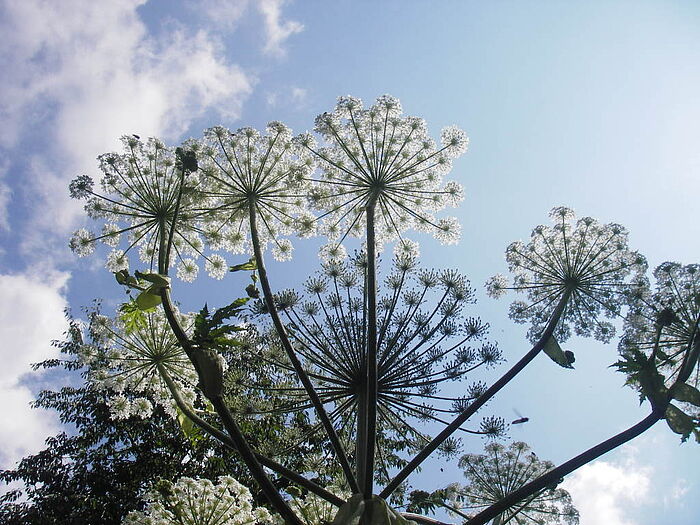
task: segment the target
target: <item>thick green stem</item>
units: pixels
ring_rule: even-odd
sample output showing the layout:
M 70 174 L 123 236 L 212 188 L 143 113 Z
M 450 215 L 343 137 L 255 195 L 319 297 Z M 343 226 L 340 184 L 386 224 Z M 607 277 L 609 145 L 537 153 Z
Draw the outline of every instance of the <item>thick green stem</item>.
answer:
M 428 517 L 413 513 L 403 512 L 401 516 L 409 520 L 415 521 L 417 523 L 428 525 L 451 525 L 433 518 Z
M 210 400 L 221 419 L 236 448 L 239 452 L 251 473 L 260 486 L 263 492 L 268 499 L 285 521 L 285 523 L 293 525 L 305 525 L 294 513 L 281 496 L 276 488 L 270 480 L 231 414 L 222 397 L 218 396 Z
M 297 525 L 304 525 L 286 503 L 272 483 L 254 454 L 221 398 L 220 397 L 211 400 L 218 414 L 221 418 L 235 447 L 241 455 L 253 478 L 257 481 L 266 497 L 277 511 L 284 518 L 286 523 Z M 162 306 L 169 325 L 181 346 L 192 362 L 199 375 L 198 363 L 193 357 L 195 349 L 178 320 L 175 311 L 170 295 L 170 291 L 167 286 L 161 290 Z M 161 252 L 159 256 L 159 273 L 166 275 L 168 262 Z M 161 235 L 161 249 L 164 248 L 164 239 Z
M 238 451 L 233 441 L 228 435 L 198 416 L 185 401 L 182 397 L 177 387 L 168 373 L 161 365 L 158 365 L 158 369 L 178 407 L 193 423 L 232 450 Z M 255 456 L 262 465 L 269 468 L 291 481 L 303 487 L 334 505 L 339 507 L 343 505 L 345 501 L 320 486 L 288 468 L 261 454 L 255 452 Z
M 255 206 L 251 201 L 249 206 L 251 235 L 259 278 L 267 308 L 284 349 L 307 393 L 326 432 L 349 485 L 354 494 L 359 490 L 357 482 L 339 438 L 327 413 L 301 362 L 293 349 L 276 307 L 270 285 L 265 266 L 257 228 L 257 220 Z
M 543 348 L 553 333 L 560 318 L 564 311 L 572 292 L 568 289 L 559 301 L 545 330 L 540 338 L 530 351 L 458 416 L 408 463 L 380 493 L 380 497 L 386 498 L 431 454 L 471 416 L 507 384 L 532 361 Z
M 364 384 L 359 387 L 365 391 L 358 397 L 358 425 L 357 434 L 358 474 L 361 490 L 365 499 L 371 499 L 373 494 L 374 464 L 376 437 L 378 385 L 377 380 L 377 321 L 376 300 L 377 294 L 376 265 L 375 218 L 375 203 L 371 201 L 366 208 L 367 258 L 367 275 L 366 279 L 367 307 L 367 337 L 366 341 L 367 349 L 365 358 L 366 374 Z
M 468 525 L 482 525 L 503 512 L 520 501 L 549 486 L 556 485 L 559 480 L 568 474 L 606 453 L 638 436 L 647 430 L 663 417 L 663 411 L 659 412 L 654 410 L 651 414 L 633 426 L 584 452 L 513 492 L 498 502 L 483 511 L 467 522 Z
M 211 399 L 213 405 L 224 425 L 235 447 L 238 451 L 252 475 L 259 485 L 263 492 L 275 509 L 284 519 L 286 523 L 294 525 L 304 525 L 301 521 L 292 511 L 272 483 L 250 447 L 227 407 L 220 396 Z M 163 288 L 161 292 L 162 303 L 165 314 L 171 328 L 176 337 L 197 370 L 196 360 L 191 358 L 195 350 L 176 316 L 170 297 L 169 288 Z

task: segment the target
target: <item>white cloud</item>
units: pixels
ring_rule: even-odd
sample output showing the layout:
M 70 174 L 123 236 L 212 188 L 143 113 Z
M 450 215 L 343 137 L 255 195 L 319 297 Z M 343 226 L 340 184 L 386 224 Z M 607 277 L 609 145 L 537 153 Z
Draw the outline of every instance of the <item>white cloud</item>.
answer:
M 13 466 L 18 459 L 41 448 L 46 436 L 58 430 L 58 421 L 52 412 L 30 409 L 29 404 L 34 398 L 32 393 L 19 379 L 30 371 L 30 364 L 58 355 L 58 350 L 50 345 L 51 340 L 60 339 L 67 326 L 63 313 L 66 301 L 62 294 L 68 277 L 65 273 L 48 272 L 48 277 L 41 277 L 39 270 L 22 275 L 0 275 L 0 339 L 3 344 L 2 366 L 0 370 L 0 398 L 4 404 L 0 417 L 0 466 L 4 468 Z
M 35 172 L 31 186 L 23 185 L 28 196 L 49 215 L 53 216 L 51 232 L 65 234 L 66 228 L 78 219 L 80 208 L 69 202 L 65 188 L 69 180 L 79 173 L 95 173 L 95 155 L 118 148 L 117 138 L 122 134 L 157 135 L 170 140 L 178 138 L 195 119 L 213 107 L 223 118 L 239 118 L 242 104 L 251 92 L 255 80 L 226 58 L 218 40 L 205 31 L 190 32 L 173 24 L 157 38 L 149 34 L 137 11 L 143 1 L 95 2 L 84 0 L 50 1 L 29 0 L 6 4 L 1 24 L 4 52 L 0 58 L 3 70 L 11 72 L 3 81 L 0 114 L 4 122 L 0 132 L 0 144 L 11 149 L 20 141 L 46 143 L 44 149 L 36 153 L 32 166 L 42 165 L 46 168 Z
M 268 92 L 265 97 L 266 103 L 268 106 L 273 108 L 277 106 L 278 102 L 279 95 L 276 93 L 272 92 Z
M 9 187 L 4 181 L 8 171 L 9 163 L 6 158 L 5 159 L 0 160 L 0 230 L 9 230 L 8 210 L 9 202 L 10 204 L 11 191 Z
M 249 4 L 249 0 L 192 0 L 189 4 L 192 9 L 200 12 L 206 16 L 210 21 L 220 27 L 230 31 L 234 29 L 244 14 Z
M 306 89 L 298 87 L 292 87 L 291 94 L 292 100 L 298 104 L 303 103 L 306 99 L 308 93 Z
M 264 48 L 264 52 L 276 56 L 284 56 L 285 52 L 282 46 L 285 41 L 291 36 L 304 30 L 304 25 L 296 21 L 290 20 L 282 21 L 281 9 L 286 0 L 259 0 L 256 4 L 259 11 L 263 15 L 267 40 Z
M 663 501 L 665 507 L 674 507 L 685 504 L 684 498 L 691 488 L 690 482 L 682 478 L 675 481 L 673 485 L 670 489 L 670 493 L 664 496 Z
M 277 57 L 283 57 L 286 52 L 283 46 L 289 37 L 304 30 L 304 25 L 294 20 L 283 20 L 282 9 L 287 0 L 253 0 L 253 4 L 263 19 L 265 34 L 265 42 L 263 48 L 263 53 Z M 206 18 L 209 23 L 220 29 L 231 31 L 237 27 L 251 4 L 250 0 L 191 0 L 188 4 L 191 9 Z
M 293 86 L 275 91 L 270 91 L 266 93 L 265 100 L 268 107 L 273 108 L 280 106 L 292 107 L 296 109 L 304 108 L 306 105 L 308 97 L 308 90 L 297 86 Z
M 628 515 L 629 510 L 638 506 L 648 496 L 651 484 L 651 468 L 637 464 L 632 455 L 628 456 L 622 465 L 600 460 L 584 466 L 579 469 L 562 484 L 562 488 L 570 492 L 575 507 L 579 510 L 581 518 L 580 525 L 638 525 Z

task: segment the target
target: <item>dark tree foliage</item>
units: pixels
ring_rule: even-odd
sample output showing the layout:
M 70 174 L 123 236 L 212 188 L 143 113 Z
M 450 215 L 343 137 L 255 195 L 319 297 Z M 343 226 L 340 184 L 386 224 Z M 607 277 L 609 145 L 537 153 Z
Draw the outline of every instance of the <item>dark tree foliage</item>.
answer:
M 62 432 L 46 440 L 46 449 L 24 458 L 15 469 L 0 471 L 0 480 L 7 483 L 21 482 L 26 488 L 12 490 L 0 497 L 0 523 L 29 525 L 70 524 L 118 524 L 128 512 L 139 508 L 142 493 L 159 479 L 174 480 L 182 476 L 214 479 L 223 474 L 232 475 L 251 488 L 258 502 L 262 501 L 247 470 L 238 457 L 215 440 L 194 431 L 186 433 L 176 420 L 158 409 L 148 419 L 132 418 L 119 420 L 111 418 L 105 391 L 84 382 L 81 387 L 65 386 L 58 391 L 44 390 L 39 395 L 33 406 L 57 411 L 62 423 L 72 430 Z M 78 324 L 71 319 L 66 341 L 54 342 L 68 358 L 47 360 L 34 366 L 38 369 L 78 371 L 83 365 L 73 357 L 82 340 Z M 246 430 L 260 441 L 274 442 L 279 425 L 267 418 L 267 421 L 247 421 Z M 298 449 L 285 458 L 291 466 L 302 459 Z M 274 483 L 282 487 L 286 481 L 277 478 Z M 84 368 L 80 376 L 86 377 Z

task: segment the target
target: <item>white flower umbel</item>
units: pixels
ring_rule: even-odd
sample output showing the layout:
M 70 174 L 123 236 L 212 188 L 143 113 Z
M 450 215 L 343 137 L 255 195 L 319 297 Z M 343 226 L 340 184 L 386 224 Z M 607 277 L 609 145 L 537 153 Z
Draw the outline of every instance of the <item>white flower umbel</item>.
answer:
M 129 513 L 122 523 L 126 525 L 153 525 L 157 524 L 182 525 L 272 525 L 275 521 L 265 507 L 254 507 L 251 493 L 248 489 L 230 476 L 220 476 L 215 484 L 207 479 L 197 479 L 182 477 L 175 483 L 164 481 L 158 483 L 156 488 L 146 496 L 146 509 L 141 512 L 136 511 Z
M 644 285 L 630 292 L 631 306 L 630 312 L 625 321 L 624 334 L 619 345 L 620 353 L 624 356 L 639 352 L 653 360 L 654 367 L 665 376 L 665 385 L 669 386 L 677 379 L 688 359 L 688 353 L 692 351 L 692 344 L 697 335 L 700 319 L 700 265 L 694 264 L 685 266 L 668 261 L 655 269 L 656 288 L 653 292 Z M 685 382 L 696 388 L 700 385 L 700 366 L 696 363 Z
M 124 136 L 122 140 L 125 152 L 104 154 L 99 157 L 100 168 L 103 173 L 101 181 L 101 191 L 94 191 L 94 185 L 89 176 L 80 176 L 70 184 L 71 197 L 88 199 L 86 209 L 89 216 L 103 223 L 103 233 L 99 235 L 88 235 L 86 230 L 78 230 L 71 241 L 70 246 L 79 255 L 87 255 L 92 249 L 91 241 L 101 240 L 110 246 L 117 247 L 121 239 L 124 244 L 121 250 L 113 252 L 107 267 L 112 271 L 128 268 L 128 258 L 132 249 L 137 248 L 143 261 L 150 265 L 152 270 L 157 270 L 160 249 L 171 237 L 175 245 L 171 258 L 181 258 L 181 253 L 197 256 L 201 254 L 200 220 L 206 212 L 205 197 L 199 190 L 200 183 L 195 166 L 184 167 L 178 162 L 174 148 L 167 147 L 157 139 L 140 140 L 134 136 Z M 114 256 L 120 253 L 120 259 L 117 263 Z
M 291 243 L 287 240 L 281 240 L 280 236 L 289 235 L 298 229 L 306 237 L 312 228 L 309 224 L 309 215 L 305 208 L 310 174 L 313 168 L 311 159 L 297 156 L 291 140 L 291 131 L 280 122 L 270 122 L 264 135 L 252 128 L 243 128 L 233 132 L 220 126 L 206 130 L 200 153 L 202 168 L 207 185 L 206 193 L 212 201 L 212 221 L 225 226 L 233 253 L 238 253 L 250 231 L 251 211 L 256 215 L 257 232 L 262 242 L 272 244 L 275 257 L 279 260 L 290 260 L 292 251 Z M 303 217 L 302 224 L 296 221 Z
M 459 466 L 464 469 L 464 474 L 469 483 L 463 486 L 458 484 L 450 485 L 447 491 L 451 500 L 452 507 L 460 511 L 461 516 L 468 517 L 463 511 L 470 513 L 478 512 L 499 501 L 509 494 L 553 468 L 554 464 L 548 461 L 541 461 L 523 442 L 515 442 L 506 447 L 497 443 L 490 443 L 485 447 L 486 455 L 468 454 L 460 458 Z M 579 521 L 578 511 L 573 507 L 570 494 L 562 489 L 548 488 L 531 497 L 501 514 L 502 523 L 517 523 L 522 525 L 549 524 L 557 524 L 578 525 Z
M 165 370 L 177 384 L 184 398 L 188 400 L 194 399 L 197 376 L 194 368 L 173 334 L 163 314 L 159 312 L 144 314 L 142 324 L 127 330 L 121 321 L 112 322 L 103 316 L 93 315 L 91 330 L 100 345 L 84 345 L 82 358 L 91 364 L 90 380 L 96 386 L 114 394 L 109 401 L 112 415 L 116 418 L 138 417 L 142 419 L 151 415 L 154 403 L 169 413 L 174 414 L 171 394 L 159 371 L 159 367 Z M 122 394 L 127 392 L 131 395 L 129 400 Z
M 379 97 L 369 109 L 363 109 L 361 100 L 351 97 L 340 97 L 334 111 L 320 115 L 316 119 L 316 129 L 328 144 L 320 148 L 309 134 L 296 137 L 296 142 L 319 159 L 322 172 L 311 195 L 312 204 L 323 212 L 324 228 L 330 232 L 337 232 L 337 239 L 342 241 L 347 234 L 363 235 L 367 205 L 375 205 L 377 245 L 396 239 L 407 229 L 416 228 L 434 233 L 441 242 L 454 243 L 459 236 L 459 229 L 455 223 L 435 218 L 432 214 L 448 205 L 454 206 L 463 199 L 463 189 L 455 182 L 443 183 L 443 177 L 450 171 L 452 159 L 466 151 L 468 140 L 464 132 L 455 127 L 446 128 L 442 134 L 442 146 L 437 146 L 427 133 L 425 122 L 421 118 L 403 116 L 400 101 L 390 96 Z
M 562 297 L 568 294 L 568 300 L 554 334 L 560 342 L 570 337 L 571 325 L 577 335 L 592 336 L 607 343 L 614 334 L 613 324 L 599 319 L 601 315 L 611 318 L 620 315 L 621 309 L 626 302 L 625 293 L 642 278 L 647 266 L 644 257 L 628 249 L 626 229 L 617 224 L 602 224 L 587 216 L 574 223 L 574 211 L 560 206 L 551 211 L 553 226 L 539 226 L 534 229 L 529 243 L 515 242 L 506 249 L 506 260 L 513 275 L 510 285 L 506 277 L 498 275 L 487 281 L 487 292 L 493 297 L 498 297 L 511 289 L 526 294 L 527 300 L 514 302 L 511 306 L 511 318 L 520 323 L 528 322 L 532 325 L 528 335 L 533 342 L 538 339 Z
M 471 402 L 481 391 L 473 384 L 463 389 L 467 392 L 461 397 L 439 396 L 438 389 L 443 383 L 462 380 L 477 369 L 495 366 L 503 359 L 497 346 L 484 340 L 489 326 L 475 317 L 463 319 L 466 307 L 474 301 L 473 291 L 465 277 L 454 271 L 418 271 L 416 258 L 404 253 L 395 257 L 393 270 L 384 281 L 383 292 L 378 299 L 378 423 L 382 435 L 393 443 L 402 441 L 401 450 L 416 450 L 427 441 L 419 421 L 443 423 L 463 405 Z M 367 352 L 363 324 L 367 315 L 366 258 L 360 253 L 353 262 L 325 264 L 322 274 L 307 279 L 308 300 L 304 301 L 292 290 L 276 295 L 276 304 L 285 314 L 293 343 L 316 381 L 318 393 L 324 403 L 336 405 L 331 416 L 352 433 L 360 406 L 366 369 Z M 288 388 L 289 404 L 282 409 L 288 412 L 307 409 L 307 399 L 304 390 Z M 387 464 L 394 461 L 388 450 L 381 450 L 387 453 L 383 462 L 376 466 L 378 476 L 388 477 Z

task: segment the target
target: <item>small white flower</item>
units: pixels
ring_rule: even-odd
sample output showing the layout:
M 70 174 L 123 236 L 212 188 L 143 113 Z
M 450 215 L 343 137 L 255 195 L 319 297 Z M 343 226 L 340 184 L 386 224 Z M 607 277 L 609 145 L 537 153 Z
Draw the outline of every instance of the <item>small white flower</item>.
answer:
M 458 243 L 461 235 L 461 226 L 455 217 L 449 217 L 447 218 L 441 218 L 437 223 L 437 229 L 435 236 L 441 243 L 449 245 Z
M 129 417 L 130 413 L 131 405 L 129 400 L 125 396 L 121 395 L 112 396 L 108 401 L 111 416 L 115 419 L 125 419 Z
M 72 251 L 80 257 L 82 257 L 92 254 L 95 248 L 94 237 L 90 232 L 85 229 L 78 229 L 73 235 L 70 241 L 69 245 Z
M 199 268 L 194 259 L 189 258 L 181 261 L 180 265 L 178 266 L 177 273 L 177 277 L 183 281 L 188 282 L 193 282 L 196 278 L 198 274 Z
M 347 258 L 347 251 L 343 245 L 336 243 L 325 244 L 319 251 L 319 256 L 324 263 L 334 263 L 341 262 Z
M 222 256 L 215 254 L 210 256 L 205 263 L 205 268 L 208 273 L 211 277 L 215 279 L 220 280 L 224 278 L 228 271 L 226 260 Z
M 274 241 L 272 251 L 274 259 L 281 262 L 288 261 L 292 259 L 292 255 L 293 247 L 291 242 L 287 239 L 281 239 Z
M 492 277 L 487 281 L 485 286 L 488 295 L 493 298 L 498 298 L 502 296 L 507 293 L 508 283 L 507 277 L 501 274 L 497 274 Z
M 102 233 L 104 237 L 102 238 L 103 243 L 109 246 L 114 248 L 119 244 L 120 238 L 120 230 L 119 226 L 113 223 L 108 223 L 103 226 Z
M 144 398 L 137 398 L 131 405 L 131 414 L 139 418 L 144 419 L 148 417 L 152 414 L 153 410 L 153 406 L 150 401 Z
M 115 273 L 121 270 L 128 270 L 129 264 L 128 257 L 123 250 L 113 250 L 108 256 L 107 261 L 105 266 L 108 271 Z
M 442 145 L 446 148 L 446 152 L 452 157 L 456 157 L 464 153 L 467 149 L 469 140 L 465 132 L 455 126 L 450 126 L 443 129 L 441 135 L 441 139 Z
M 409 239 L 400 239 L 394 247 L 394 255 L 397 257 L 419 257 L 420 253 L 420 248 L 418 243 Z

